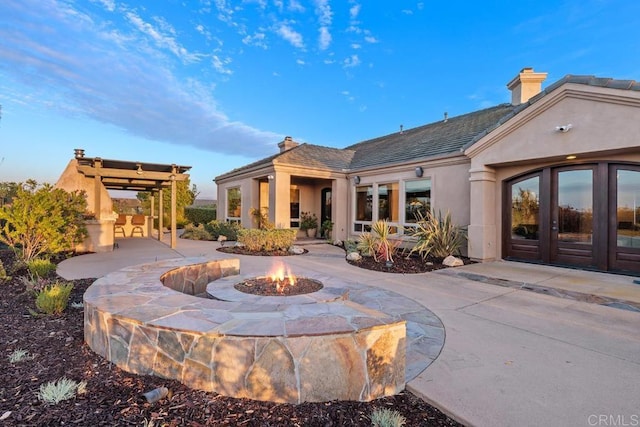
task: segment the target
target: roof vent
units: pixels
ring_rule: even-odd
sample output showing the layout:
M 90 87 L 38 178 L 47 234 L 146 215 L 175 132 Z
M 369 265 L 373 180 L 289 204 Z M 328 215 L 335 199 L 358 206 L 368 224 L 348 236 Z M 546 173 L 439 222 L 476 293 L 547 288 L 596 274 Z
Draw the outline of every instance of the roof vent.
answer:
M 400 128 L 400 134 L 403 134 L 403 126 L 401 123 Z
M 444 122 L 446 123 L 448 120 L 448 113 L 446 112 L 444 112 Z
M 294 141 L 293 140 L 291 136 L 286 136 L 283 141 L 282 141 L 277 145 L 280 149 L 280 153 L 282 153 L 295 147 L 299 145 L 299 143 Z

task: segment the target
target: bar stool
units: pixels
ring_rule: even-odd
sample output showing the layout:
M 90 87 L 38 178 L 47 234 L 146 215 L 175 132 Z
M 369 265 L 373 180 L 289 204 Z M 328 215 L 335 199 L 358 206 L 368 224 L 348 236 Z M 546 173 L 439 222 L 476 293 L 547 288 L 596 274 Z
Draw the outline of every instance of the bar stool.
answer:
M 124 226 L 126 225 L 127 221 L 127 216 L 123 214 L 119 214 L 114 224 L 114 237 L 117 237 L 117 234 L 120 233 L 122 234 L 122 237 L 126 237 Z
M 132 229 L 131 236 L 132 238 L 135 234 L 136 233 L 140 233 L 140 237 L 144 237 L 144 232 L 143 227 L 146 223 L 146 219 L 144 215 L 140 214 L 137 214 L 132 216 L 131 223 L 133 227 Z

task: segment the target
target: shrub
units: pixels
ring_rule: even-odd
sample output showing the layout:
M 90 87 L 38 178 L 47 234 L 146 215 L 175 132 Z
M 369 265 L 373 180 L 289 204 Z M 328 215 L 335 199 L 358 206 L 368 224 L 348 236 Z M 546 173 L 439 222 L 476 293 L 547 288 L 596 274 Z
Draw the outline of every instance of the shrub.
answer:
M 36 305 L 37 309 L 46 314 L 61 314 L 65 309 L 68 303 L 70 293 L 73 288 L 73 283 L 64 284 L 56 283 L 55 284 L 47 286 L 39 292 L 36 298 Z
M 82 387 L 82 391 L 86 389 L 86 383 L 84 382 L 78 383 L 75 381 L 64 377 L 57 381 L 49 382 L 40 386 L 40 392 L 37 394 L 40 401 L 51 404 L 56 404 L 64 400 L 72 399 L 76 393 L 76 391 Z
M 344 244 L 344 248 L 347 253 L 355 252 L 358 251 L 358 245 L 355 241 L 351 240 L 345 240 L 343 244 Z
M 371 416 L 372 426 L 375 427 L 403 427 L 406 423 L 406 418 L 396 411 L 384 408 L 386 409 L 377 409 L 372 412 Z
M 206 224 L 216 219 L 217 215 L 216 207 L 210 207 L 190 206 L 184 208 L 184 214 L 186 219 L 195 225 Z
M 42 278 L 46 277 L 50 275 L 56 271 L 56 265 L 49 260 L 37 258 L 30 260 L 26 263 L 28 269 L 32 276 L 38 278 Z
M 359 236 L 359 240 L 357 244 L 357 250 L 364 256 L 374 256 L 375 252 L 375 237 L 369 232 L 364 232 Z
M 3 264 L 2 260 L 0 260 L 0 280 L 9 279 L 11 278 L 7 275 L 7 274 Z
M 243 244 L 247 250 L 256 252 L 265 251 L 275 251 L 288 250 L 294 243 L 296 234 L 296 230 L 292 229 L 274 229 L 270 230 L 250 229 L 243 229 L 238 232 L 238 242 Z
M 220 235 L 224 235 L 230 241 L 237 241 L 238 237 L 238 231 L 242 229 L 242 227 L 239 223 L 233 222 L 226 222 L 222 221 L 214 220 L 205 225 L 205 229 L 211 234 L 213 240 L 217 240 Z
M 67 192 L 61 189 L 54 189 L 49 185 L 45 185 L 35 191 L 35 185 L 21 185 L 12 201 L 12 204 L 0 207 L 0 241 L 8 245 L 25 261 L 31 260 L 44 253 L 56 253 L 71 250 L 86 237 L 87 232 L 84 222 L 84 216 L 87 205 L 84 194 L 80 192 Z
M 196 226 L 192 224 L 188 224 L 185 228 L 184 232 L 181 236 L 181 238 L 194 240 L 208 240 L 206 241 L 214 240 L 209 232 L 205 228 L 204 224 L 200 224 Z
M 249 214 L 253 219 L 254 223 L 256 224 L 259 229 L 274 229 L 274 224 L 269 221 L 268 209 L 263 207 L 259 209 L 257 208 L 249 208 Z
M 460 249 L 466 240 L 466 231 L 461 227 L 454 224 L 449 211 L 443 219 L 440 212 L 437 218 L 432 212 L 428 212 L 426 216 L 418 215 L 417 219 L 416 228 L 410 235 L 418 240 L 409 253 L 417 252 L 424 258 L 430 255 L 436 258 L 444 259 L 448 256 L 459 253 Z

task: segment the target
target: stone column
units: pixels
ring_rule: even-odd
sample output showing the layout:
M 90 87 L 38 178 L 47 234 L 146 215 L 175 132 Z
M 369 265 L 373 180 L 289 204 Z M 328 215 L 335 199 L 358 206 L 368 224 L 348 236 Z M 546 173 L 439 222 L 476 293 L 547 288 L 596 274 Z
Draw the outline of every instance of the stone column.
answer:
M 291 177 L 289 173 L 281 172 L 274 172 L 274 178 L 270 180 L 269 193 L 269 205 L 274 213 L 273 219 L 274 225 L 278 228 L 290 228 L 290 193 Z
M 497 253 L 496 213 L 496 196 L 495 187 L 496 183 L 495 170 L 489 167 L 483 165 L 479 167 L 472 167 L 470 170 L 470 223 L 468 231 L 468 254 L 470 258 L 481 261 L 488 261 L 496 259 Z

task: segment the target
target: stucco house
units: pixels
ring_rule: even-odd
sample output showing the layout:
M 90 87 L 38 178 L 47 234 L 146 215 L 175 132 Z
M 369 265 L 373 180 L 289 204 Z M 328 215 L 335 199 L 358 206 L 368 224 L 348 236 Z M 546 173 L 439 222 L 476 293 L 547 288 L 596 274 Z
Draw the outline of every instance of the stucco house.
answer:
M 333 222 L 333 239 L 354 239 L 378 219 L 387 219 L 394 225 L 399 236 L 415 222 L 415 210 L 451 211 L 455 223 L 468 227 L 467 256 L 479 261 L 489 261 L 501 258 L 613 271 L 640 272 L 640 83 L 634 81 L 569 75 L 542 89 L 547 74 L 526 67 L 506 85 L 512 93 L 512 102 L 454 117 L 445 117 L 440 121 L 361 142 L 341 149 L 297 143 L 287 136 L 279 145 L 280 153 L 215 177 L 218 188 L 218 219 L 241 222 L 244 227 L 252 227 L 249 209 L 256 206 L 268 209 L 270 220 L 280 227 L 299 227 L 300 212 L 308 211 Z

